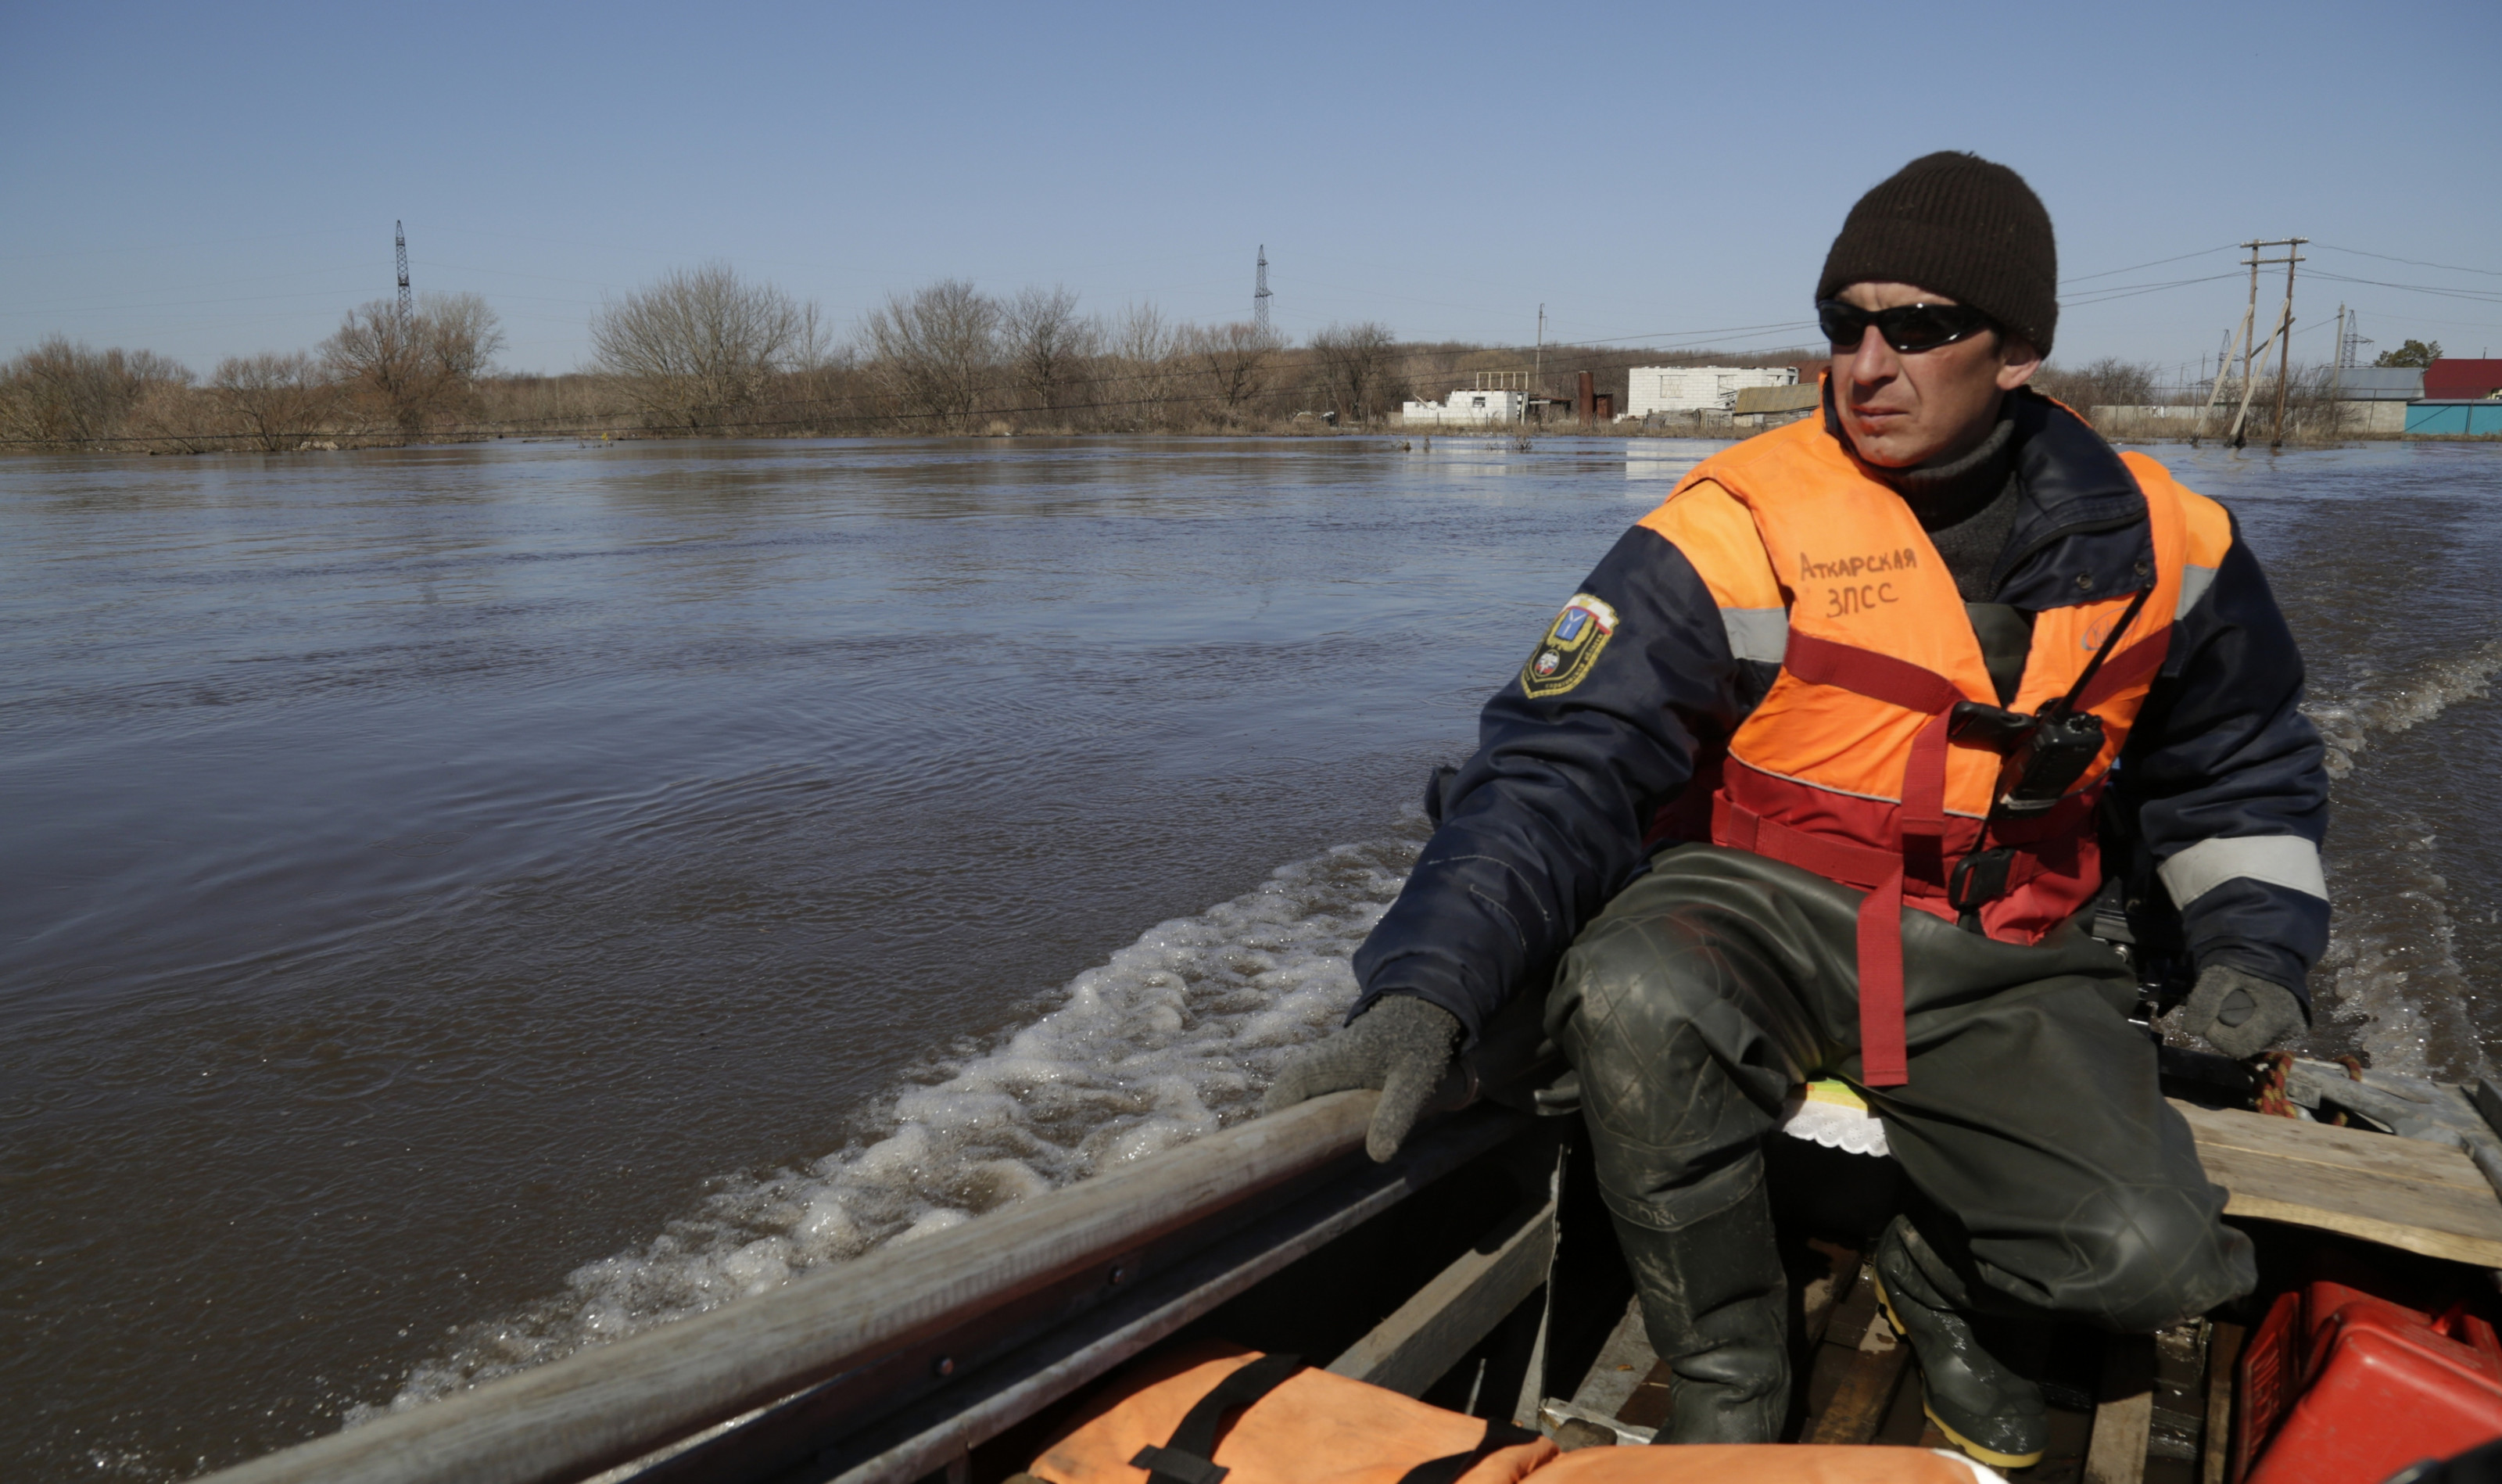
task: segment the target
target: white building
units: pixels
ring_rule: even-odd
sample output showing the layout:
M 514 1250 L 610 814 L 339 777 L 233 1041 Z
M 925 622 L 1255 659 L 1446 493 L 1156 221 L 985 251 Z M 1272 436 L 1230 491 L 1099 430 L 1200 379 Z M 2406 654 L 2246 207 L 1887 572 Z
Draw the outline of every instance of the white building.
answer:
M 1411 400 L 1402 403 L 1402 422 L 1410 425 L 1469 425 L 1521 422 L 1526 410 L 1527 394 L 1524 390 L 1467 388 L 1452 391 L 1444 404 Z
M 1747 368 L 1707 367 L 1634 367 L 1629 372 L 1628 397 L 1622 417 L 1637 418 L 1662 412 L 1733 411 L 1739 391 L 1748 388 L 1798 385 L 1795 366 Z

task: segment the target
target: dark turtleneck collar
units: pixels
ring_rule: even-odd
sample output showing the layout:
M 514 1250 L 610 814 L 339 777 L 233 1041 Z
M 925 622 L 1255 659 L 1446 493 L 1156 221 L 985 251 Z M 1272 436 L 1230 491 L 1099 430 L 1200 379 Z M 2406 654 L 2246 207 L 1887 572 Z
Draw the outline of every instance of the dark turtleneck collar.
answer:
M 1872 467 L 1871 472 L 1902 496 L 1925 529 L 1934 532 L 1963 523 L 2007 494 L 2016 448 L 2011 399 L 2006 399 L 1992 427 L 1978 445 L 1963 453 L 1896 471 Z
M 2004 504 L 1984 505 L 1979 516 L 2011 515 L 2012 528 L 1996 544 L 1980 529 L 1957 529 L 1953 546 L 1995 550 L 1974 595 L 2038 612 L 2132 592 L 2151 582 L 2152 549 L 2146 500 L 2133 474 L 2115 451 L 2073 413 L 2027 387 L 2007 395 L 2000 418 L 2012 423 L 2012 495 Z M 1824 380 L 1824 430 L 1855 466 L 1875 478 L 1883 474 L 1858 459 L 1840 419 L 1832 378 Z M 2110 539 L 2110 533 L 2135 526 L 2134 539 Z M 1992 523 L 1974 518 L 1964 527 Z

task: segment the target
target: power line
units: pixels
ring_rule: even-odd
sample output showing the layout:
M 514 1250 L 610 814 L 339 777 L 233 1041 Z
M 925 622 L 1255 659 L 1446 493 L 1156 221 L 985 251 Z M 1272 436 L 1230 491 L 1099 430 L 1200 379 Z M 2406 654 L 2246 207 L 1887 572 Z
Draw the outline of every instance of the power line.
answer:
M 2413 265 L 2496 277 L 2502 277 L 2502 270 L 2498 270 L 2444 264 L 2321 244 L 2315 245 L 2332 251 Z
M 2114 286 L 2102 289 L 2088 290 L 2084 295 L 2060 300 L 2061 308 L 2087 307 L 2176 287 L 2238 278 L 2238 273 L 2226 273 L 2147 285 Z
M 2095 274 L 2081 276 L 2061 281 L 2061 287 L 2139 271 L 2145 268 L 2161 265 L 2230 250 L 2236 244 L 2224 244 L 2215 247 L 2120 269 L 2111 270 Z
M 1673 339 L 1695 339 L 1720 335 L 1769 331 L 1783 331 L 1813 327 L 1817 320 L 1776 322 L 1702 330 L 1676 330 L 1625 336 L 1576 339 L 1571 344 L 1591 346 Z
M 2372 280 L 2316 270 L 2315 276 L 2328 280 L 2399 289 L 2487 304 L 2502 303 L 2502 290 L 2474 290 Z

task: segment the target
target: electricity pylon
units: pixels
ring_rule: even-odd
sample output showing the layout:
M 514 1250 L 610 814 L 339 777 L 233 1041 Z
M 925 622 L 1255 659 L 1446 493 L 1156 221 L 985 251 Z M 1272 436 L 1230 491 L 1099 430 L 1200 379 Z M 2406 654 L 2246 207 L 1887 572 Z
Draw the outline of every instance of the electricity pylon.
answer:
M 397 282 L 397 314 L 404 323 L 412 315 L 412 293 L 407 251 L 403 223 L 395 220 L 395 248 Z

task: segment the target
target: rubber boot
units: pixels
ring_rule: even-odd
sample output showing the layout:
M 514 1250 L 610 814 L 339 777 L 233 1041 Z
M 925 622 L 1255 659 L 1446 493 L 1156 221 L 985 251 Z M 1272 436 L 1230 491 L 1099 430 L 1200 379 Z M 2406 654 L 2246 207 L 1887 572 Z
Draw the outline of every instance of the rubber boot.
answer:
M 2047 1441 L 2047 1410 L 2041 1387 L 2017 1374 L 1985 1349 L 1964 1310 L 1972 1306 L 1963 1283 L 1921 1238 L 1906 1218 L 1897 1215 L 1880 1238 L 1873 1265 L 1878 1298 L 1894 1329 L 1910 1343 L 1921 1369 L 1925 1414 L 1964 1452 L 1996 1469 L 2026 1467 L 2041 1461 Z
M 1673 1374 L 1671 1418 L 1653 1439 L 1660 1443 L 1768 1443 L 1777 1441 L 1790 1404 L 1791 1375 L 1787 1345 L 1785 1277 L 1775 1250 L 1769 1203 L 1761 1185 L 1728 1210 L 1667 1232 L 1614 1218 L 1618 1239 L 1634 1278 L 1648 1338 Z

